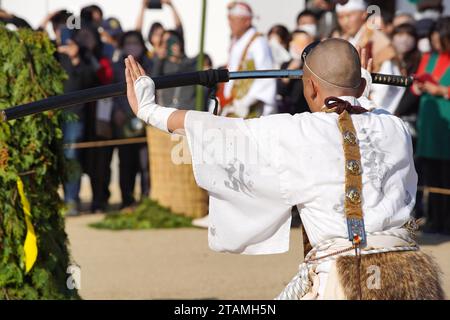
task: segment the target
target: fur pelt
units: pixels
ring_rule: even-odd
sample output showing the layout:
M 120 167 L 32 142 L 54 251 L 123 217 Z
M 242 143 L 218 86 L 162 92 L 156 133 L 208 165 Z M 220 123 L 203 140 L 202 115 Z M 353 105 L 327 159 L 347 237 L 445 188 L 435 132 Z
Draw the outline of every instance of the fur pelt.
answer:
M 441 272 L 438 266 L 430 256 L 419 250 L 419 251 L 392 252 L 364 255 L 361 256 L 360 273 L 360 280 L 362 299 L 365 300 L 440 300 L 445 298 L 441 283 Z M 340 283 L 347 298 L 352 300 L 359 299 L 359 292 L 357 274 L 357 265 L 355 256 L 342 256 L 336 259 L 337 270 Z M 377 270 L 379 282 L 376 282 Z

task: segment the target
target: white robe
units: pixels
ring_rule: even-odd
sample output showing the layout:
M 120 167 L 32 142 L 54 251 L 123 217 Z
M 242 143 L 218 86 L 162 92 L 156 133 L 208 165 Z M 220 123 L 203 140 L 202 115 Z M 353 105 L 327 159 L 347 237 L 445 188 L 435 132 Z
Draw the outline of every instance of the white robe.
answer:
M 247 95 L 265 103 L 263 114 L 267 115 L 275 112 L 276 80 L 274 79 L 255 79 Z M 255 63 L 255 70 L 269 70 L 274 68 L 274 63 L 272 58 L 270 46 L 264 36 L 260 36 L 252 42 L 247 52 L 246 60 L 253 59 Z M 242 36 L 238 39 L 234 41 L 231 47 L 228 65 L 229 72 L 238 71 L 239 67 L 244 51 L 252 37 L 257 32 L 255 28 L 252 27 Z M 234 79 L 225 84 L 224 94 L 227 99 L 231 96 L 231 91 L 234 83 Z
M 324 240 L 339 237 L 347 237 L 347 228 L 344 210 L 344 159 L 341 134 L 337 124 L 337 114 L 327 113 L 278 114 L 249 120 L 219 117 L 204 112 L 188 111 L 185 121 L 185 129 L 192 156 L 194 175 L 199 186 L 207 190 L 210 196 L 210 223 L 208 237 L 210 249 L 217 251 L 247 254 L 272 254 L 286 252 L 289 248 L 289 238 L 292 206 L 297 206 L 308 237 L 313 246 Z M 402 120 L 380 109 L 352 117 L 360 144 L 363 170 L 362 180 L 363 184 L 363 208 L 366 231 L 373 232 L 399 228 L 407 221 L 414 206 L 417 184 L 417 175 L 414 168 L 411 138 Z M 330 265 L 318 264 L 317 270 L 320 280 L 319 296 L 324 290 Z M 340 97 L 357 105 L 357 99 L 350 97 Z M 363 107 L 370 102 L 364 101 Z

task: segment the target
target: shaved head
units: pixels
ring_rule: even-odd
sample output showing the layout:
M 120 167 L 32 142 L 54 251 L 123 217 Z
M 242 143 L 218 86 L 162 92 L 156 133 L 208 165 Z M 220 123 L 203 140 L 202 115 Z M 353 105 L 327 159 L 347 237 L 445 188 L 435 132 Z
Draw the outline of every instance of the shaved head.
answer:
M 326 39 L 316 46 L 306 58 L 306 63 L 310 70 L 308 70 L 316 75 L 323 82 L 331 86 L 353 89 L 359 87 L 361 80 L 361 65 L 358 53 L 354 46 L 345 40 L 337 39 Z
M 304 74 L 303 79 L 305 96 L 311 109 L 313 103 L 317 108 L 323 106 L 324 99 L 330 96 L 354 96 L 359 97 L 363 92 L 365 85 L 365 81 L 361 77 L 361 64 L 358 52 L 354 46 L 347 41 L 333 38 L 322 41 L 315 47 L 311 51 L 306 57 L 304 68 Z M 306 94 L 310 95 L 309 100 Z M 318 101 L 311 101 L 314 99 Z

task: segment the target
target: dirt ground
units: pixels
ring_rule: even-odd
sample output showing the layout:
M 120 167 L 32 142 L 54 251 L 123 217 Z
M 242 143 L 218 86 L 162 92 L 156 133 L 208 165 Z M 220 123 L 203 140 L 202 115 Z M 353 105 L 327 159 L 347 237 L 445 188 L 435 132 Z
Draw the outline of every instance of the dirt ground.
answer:
M 296 273 L 302 254 L 300 229 L 291 229 L 291 247 L 288 253 L 278 255 L 256 256 L 233 255 L 213 252 L 207 246 L 207 230 L 190 228 L 184 229 L 129 231 L 109 231 L 93 229 L 87 225 L 103 218 L 101 214 L 67 218 L 66 225 L 73 259 L 81 268 L 81 296 L 85 299 L 273 299 L 284 287 Z M 435 256 L 444 273 L 444 284 L 447 297 L 450 297 L 450 237 L 434 235 L 421 235 L 420 240 L 423 250 Z

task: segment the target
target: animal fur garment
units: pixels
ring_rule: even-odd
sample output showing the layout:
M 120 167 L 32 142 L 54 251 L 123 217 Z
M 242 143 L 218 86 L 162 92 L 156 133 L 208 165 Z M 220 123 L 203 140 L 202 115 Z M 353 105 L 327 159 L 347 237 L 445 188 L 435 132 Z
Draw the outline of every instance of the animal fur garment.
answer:
M 421 251 L 409 251 L 405 252 L 392 252 L 364 255 L 361 256 L 360 282 L 362 295 L 362 300 L 441 300 L 445 298 L 440 279 L 442 274 L 434 260 L 428 255 Z M 359 299 L 359 293 L 357 274 L 357 259 L 353 256 L 341 256 L 336 261 L 336 265 L 341 285 L 347 298 L 352 300 Z M 379 275 L 379 279 L 375 278 Z

